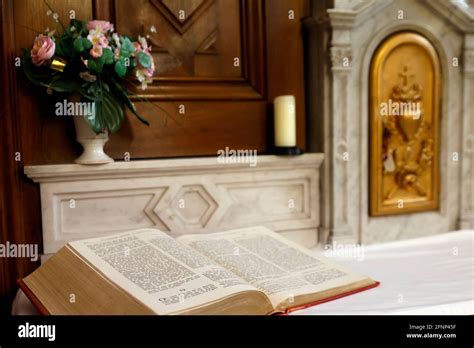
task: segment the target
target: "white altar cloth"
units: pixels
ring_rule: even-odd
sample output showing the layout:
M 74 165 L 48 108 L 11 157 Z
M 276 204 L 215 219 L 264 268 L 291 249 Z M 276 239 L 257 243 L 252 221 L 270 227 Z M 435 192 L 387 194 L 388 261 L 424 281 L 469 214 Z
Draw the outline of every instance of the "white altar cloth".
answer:
M 333 260 L 348 267 L 352 270 L 365 274 L 381 283 L 378 287 L 343 298 L 294 312 L 291 314 L 320 315 L 341 315 L 345 314 L 358 315 L 364 314 L 451 315 L 474 314 L 474 230 L 466 230 L 426 237 L 367 246 L 363 247 L 363 261 L 354 259 L 330 256 Z

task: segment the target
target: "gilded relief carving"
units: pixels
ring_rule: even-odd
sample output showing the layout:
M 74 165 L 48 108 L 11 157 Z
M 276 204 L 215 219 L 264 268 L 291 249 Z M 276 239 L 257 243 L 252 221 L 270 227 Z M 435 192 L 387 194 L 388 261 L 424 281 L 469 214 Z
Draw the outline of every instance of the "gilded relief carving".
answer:
M 436 52 L 429 42 L 418 33 L 404 32 L 392 36 L 383 42 L 374 55 L 371 68 L 371 88 L 370 92 L 371 104 L 371 157 L 370 180 L 371 215 L 383 215 L 405 213 L 436 209 L 438 205 L 439 178 L 438 159 L 439 90 L 440 80 L 439 64 Z

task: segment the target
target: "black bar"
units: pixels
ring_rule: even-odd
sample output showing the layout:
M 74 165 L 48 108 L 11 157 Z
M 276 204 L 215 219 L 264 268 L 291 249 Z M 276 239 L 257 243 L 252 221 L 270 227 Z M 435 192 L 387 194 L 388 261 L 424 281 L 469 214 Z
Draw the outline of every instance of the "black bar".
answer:
M 15 317 L 3 317 L 0 321 L 0 344 L 2 348 L 18 344 L 24 345 L 38 343 L 42 346 L 53 344 L 131 344 L 135 347 L 144 344 L 224 344 L 284 344 L 291 346 L 298 344 L 309 344 L 313 346 L 320 344 L 383 344 L 418 346 L 460 346 L 473 347 L 473 316 L 270 316 L 266 317 L 258 316 L 138 316 L 17 316 Z M 19 327 L 26 324 L 31 325 L 55 325 L 55 340 L 50 342 L 47 338 L 30 338 L 18 337 Z M 433 335 L 438 334 L 452 336 L 439 338 L 429 337 L 408 337 L 407 334 Z

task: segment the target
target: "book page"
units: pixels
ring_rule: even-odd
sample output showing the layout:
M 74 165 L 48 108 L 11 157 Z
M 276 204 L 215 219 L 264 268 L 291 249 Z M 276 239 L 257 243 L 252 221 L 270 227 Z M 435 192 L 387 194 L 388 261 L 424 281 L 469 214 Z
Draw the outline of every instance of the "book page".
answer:
M 292 299 L 300 295 L 313 293 L 344 285 L 361 280 L 366 279 L 367 277 L 355 274 L 323 257 L 319 257 L 310 251 L 266 228 L 260 226 L 255 227 L 205 235 L 188 235 L 177 238 L 179 242 L 190 246 L 236 274 L 267 294 L 274 307 L 286 300 L 291 303 Z
M 224 298 L 235 293 L 256 289 L 246 283 L 238 277 L 186 245 L 182 245 L 166 234 L 156 229 L 143 229 L 104 237 L 68 243 L 71 247 L 114 283 L 120 286 L 158 314 L 168 314 L 185 310 Z

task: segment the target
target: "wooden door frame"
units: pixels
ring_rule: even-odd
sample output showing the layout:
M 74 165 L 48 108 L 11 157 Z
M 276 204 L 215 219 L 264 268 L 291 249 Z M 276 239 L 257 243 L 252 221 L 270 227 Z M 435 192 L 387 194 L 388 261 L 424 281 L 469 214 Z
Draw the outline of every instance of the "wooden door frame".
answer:
M 0 243 L 4 244 L 8 241 L 15 244 L 28 243 L 38 243 L 41 251 L 41 236 L 33 235 L 33 229 L 26 222 L 24 217 L 28 209 L 27 205 L 31 198 L 24 200 L 26 194 L 24 188 L 28 184 L 23 173 L 22 152 L 16 107 L 17 95 L 17 68 L 15 64 L 16 55 L 15 48 L 15 36 L 13 0 L 0 0 L 1 17 L 0 22 L 0 66 L 2 79 L 0 81 L 0 209 Z M 9 313 L 11 304 L 17 288 L 16 277 L 25 276 L 35 268 L 37 264 L 23 258 L 13 259 L 0 256 L 0 314 Z M 15 159 L 17 152 L 20 156 L 19 162 Z M 39 207 L 39 189 L 36 202 Z M 29 212 L 34 215 L 40 212 Z
M 8 231 L 13 231 L 14 227 L 21 223 L 19 214 L 13 214 L 17 208 L 21 208 L 18 199 L 18 189 L 17 174 L 19 170 L 19 164 L 14 161 L 14 155 L 18 144 L 15 136 L 16 132 L 14 118 L 14 107 L 13 103 L 15 95 L 14 73 L 13 67 L 14 51 L 13 44 L 14 40 L 13 19 L 13 5 L 11 0 L 0 0 L 1 18 L 0 46 L 1 50 L 0 59 L 1 78 L 0 83 L 0 183 L 1 187 L 0 194 L 0 243 L 5 244 L 7 240 L 11 240 L 14 236 Z M 11 259 L 2 257 L 0 260 L 0 278 L 1 312 L 7 311 L 7 306 L 12 295 L 12 288 L 14 288 L 11 277 L 15 272 L 15 263 Z

